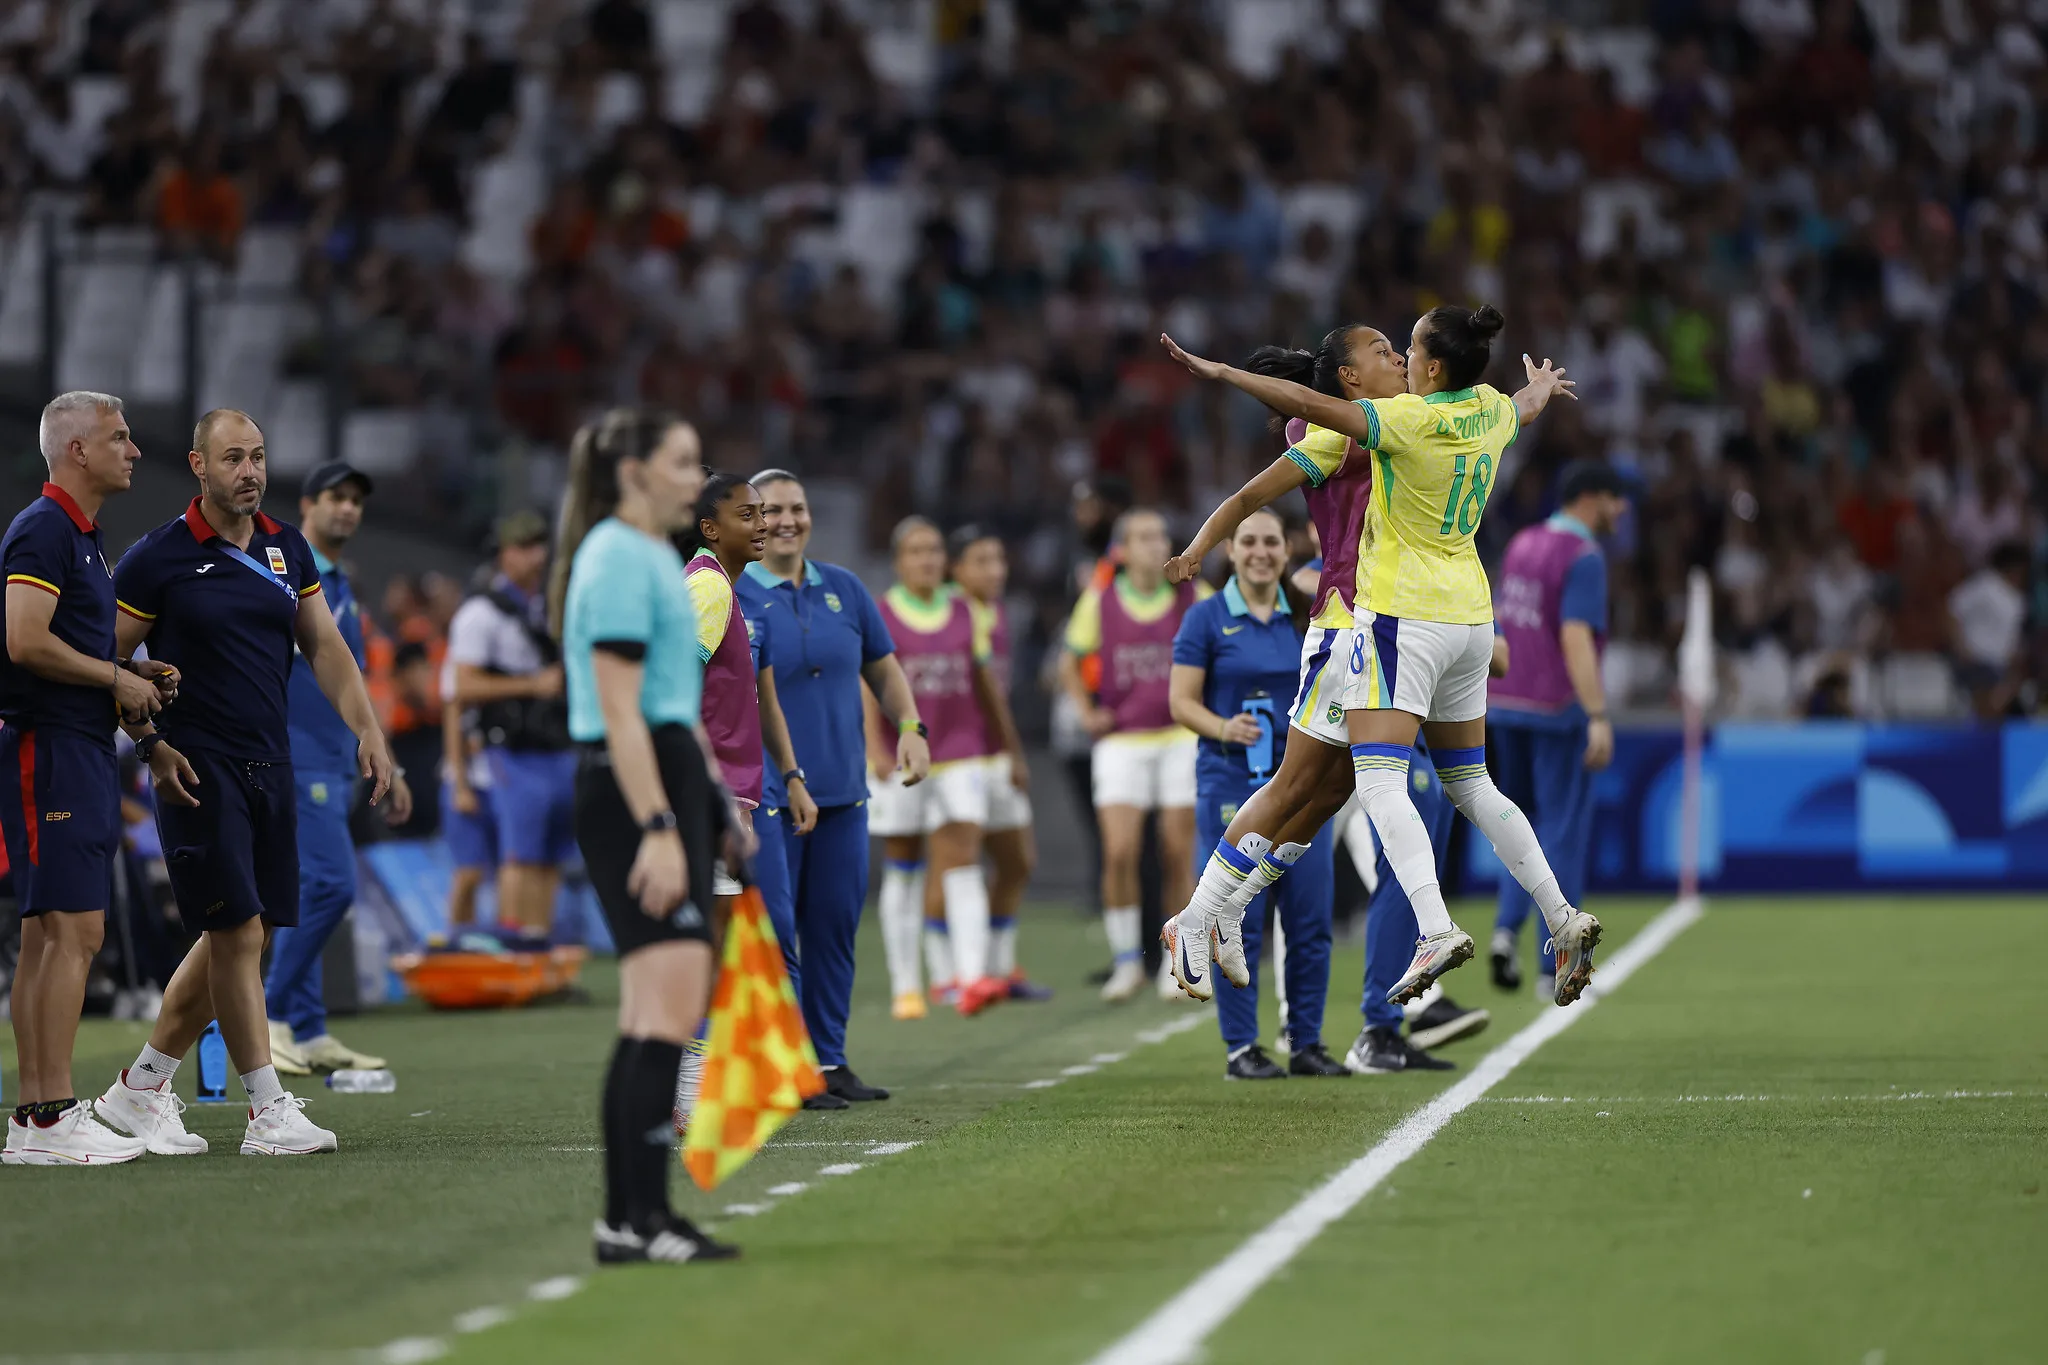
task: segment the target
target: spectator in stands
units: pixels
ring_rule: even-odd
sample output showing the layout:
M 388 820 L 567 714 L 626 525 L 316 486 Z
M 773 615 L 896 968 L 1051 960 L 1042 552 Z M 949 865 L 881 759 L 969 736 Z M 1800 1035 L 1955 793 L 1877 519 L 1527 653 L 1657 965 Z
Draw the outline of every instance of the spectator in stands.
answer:
M 497 527 L 496 571 L 486 588 L 466 601 L 450 623 L 448 657 L 453 666 L 453 704 L 477 711 L 490 770 L 501 862 L 498 881 L 501 917 L 538 937 L 550 931 L 561 866 L 575 855 L 571 824 L 575 755 L 568 738 L 559 649 L 547 632 L 544 587 L 550 535 L 548 524 L 537 512 L 519 512 L 503 518 Z
M 244 205 L 241 191 L 222 170 L 220 144 L 210 136 L 200 140 L 188 154 L 174 151 L 157 193 L 157 225 L 164 236 L 166 248 L 174 255 L 198 253 L 232 265 L 244 223 Z
M 1981 719 L 1994 719 L 2007 713 L 2016 698 L 2019 680 L 2014 666 L 2021 660 L 2021 634 L 2027 615 L 2028 553 L 2023 545 L 2009 540 L 1994 549 L 1987 564 L 1955 590 L 1947 604 L 1955 628 L 1957 679 L 1970 695 L 1973 712 Z

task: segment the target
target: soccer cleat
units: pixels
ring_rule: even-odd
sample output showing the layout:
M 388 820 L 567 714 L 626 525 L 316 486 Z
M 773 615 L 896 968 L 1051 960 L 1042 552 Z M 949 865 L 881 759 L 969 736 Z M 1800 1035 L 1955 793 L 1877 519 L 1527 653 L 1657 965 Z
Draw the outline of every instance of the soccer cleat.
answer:
M 832 1111 L 851 1109 L 851 1102 L 827 1090 L 818 1092 L 806 1097 L 802 1106 L 805 1110 L 816 1111 Z
M 928 1010 L 922 992 L 911 991 L 897 994 L 892 998 L 892 1017 L 897 1020 L 917 1020 L 927 1018 Z
M 119 1133 L 100 1123 L 87 1104 L 74 1102 L 49 1126 L 31 1119 L 13 1153 L 12 1164 L 42 1166 L 95 1166 L 121 1164 L 139 1158 L 148 1146 L 143 1140 Z
M 971 1017 L 987 1010 L 997 1003 L 1007 999 L 1009 995 L 1008 982 L 1000 978 L 984 977 L 969 984 L 960 992 L 957 1010 L 964 1017 Z
M 1215 968 L 1234 987 L 1245 988 L 1251 985 L 1251 978 L 1245 954 L 1241 915 L 1235 920 L 1223 915 L 1218 915 L 1211 918 L 1211 937 L 1212 959 Z
M 1389 1003 L 1399 1005 L 1422 994 L 1441 976 L 1472 957 L 1474 950 L 1472 938 L 1454 925 L 1450 930 L 1418 940 L 1415 954 L 1407 971 L 1389 992 L 1387 998 Z
M 1483 1031 L 1490 1022 L 1490 1013 L 1483 1009 L 1464 1009 L 1446 995 L 1440 996 L 1426 1008 L 1408 1021 L 1408 1037 L 1413 1046 L 1422 1049 L 1435 1048 L 1473 1036 Z
M 1597 919 L 1586 912 L 1574 910 L 1554 936 L 1551 944 L 1556 956 L 1556 984 L 1553 998 L 1558 1006 L 1569 1005 L 1580 998 L 1594 971 L 1593 954 L 1602 934 L 1602 927 Z
M 1436 1058 L 1416 1047 L 1400 1035 L 1398 1027 L 1390 1025 L 1363 1029 L 1348 1052 L 1345 1061 L 1346 1068 L 1355 1074 L 1368 1075 L 1390 1074 L 1412 1070 L 1455 1070 L 1455 1064 Z
M 1347 1067 L 1332 1057 L 1319 1041 L 1302 1047 L 1296 1047 L 1291 1050 L 1287 1067 L 1288 1073 L 1293 1076 L 1313 1076 L 1322 1077 L 1345 1076 L 1350 1074 Z
M 1051 1000 L 1054 993 L 1051 988 L 1031 983 L 1020 968 L 1012 972 L 1007 981 L 1007 998 L 1012 1001 L 1037 1003 Z
M 365 1070 L 381 1070 L 389 1067 L 386 1059 L 356 1052 L 329 1034 L 323 1034 L 297 1045 L 303 1059 L 314 1071 L 325 1072 L 348 1069 Z
M 198 1155 L 209 1151 L 205 1138 L 185 1130 L 182 1118 L 186 1105 L 167 1082 L 154 1089 L 135 1089 L 127 1084 L 126 1069 L 95 1103 L 96 1116 L 109 1126 L 144 1141 L 148 1153 L 160 1155 Z
M 1226 1080 L 1261 1080 L 1284 1079 L 1287 1073 L 1266 1054 L 1262 1048 L 1254 1044 L 1231 1056 L 1228 1061 L 1225 1074 Z
M 954 982 L 934 983 L 929 989 L 930 1004 L 943 1008 L 956 1007 L 959 996 L 959 987 Z
M 842 1065 L 824 1069 L 826 1092 L 853 1103 L 886 1100 L 891 1096 L 887 1089 L 865 1085 L 849 1066 Z
M 1178 991 L 1198 1001 L 1207 1001 L 1213 998 L 1213 967 L 1210 955 L 1213 934 L 1203 931 L 1202 916 L 1190 909 L 1166 921 L 1161 931 L 1161 941 L 1167 970 Z M 1183 924 L 1184 916 L 1196 914 L 1195 921 Z
M 682 1057 L 679 1067 L 672 1110 L 672 1125 L 679 1138 L 686 1136 L 702 1080 L 706 1039 L 694 1038 L 684 1044 Z
M 739 1247 L 717 1241 L 680 1216 L 669 1214 L 651 1234 L 644 1236 L 627 1226 L 615 1227 L 600 1219 L 594 1226 L 595 1256 L 601 1265 L 649 1262 L 658 1263 L 677 1263 L 734 1259 L 740 1255 Z
M 269 1029 L 272 1064 L 280 1075 L 307 1076 L 312 1075 L 312 1065 L 295 1039 L 290 1024 L 276 1020 L 269 1020 Z
M 285 1092 L 259 1109 L 252 1109 L 240 1150 L 244 1156 L 301 1156 L 336 1151 L 338 1146 L 335 1134 L 319 1127 L 306 1118 L 303 1111 L 308 1101 Z
M 18 1165 L 18 1154 L 22 1143 L 26 1137 L 28 1125 L 10 1113 L 7 1119 L 6 1139 L 4 1149 L 0 1149 L 0 1165 Z
M 1523 979 L 1517 957 L 1517 937 L 1513 931 L 1497 927 L 1492 936 L 1490 947 L 1491 980 L 1498 989 L 1511 992 L 1520 989 Z
M 1132 999 L 1147 984 L 1142 960 L 1134 956 L 1128 959 L 1119 959 L 1101 989 L 1101 999 L 1108 1002 L 1123 1002 Z

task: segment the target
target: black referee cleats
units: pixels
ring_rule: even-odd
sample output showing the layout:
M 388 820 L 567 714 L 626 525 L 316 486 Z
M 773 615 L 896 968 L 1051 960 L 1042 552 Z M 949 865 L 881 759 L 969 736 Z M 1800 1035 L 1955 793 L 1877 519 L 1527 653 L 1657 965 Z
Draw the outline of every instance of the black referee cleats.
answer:
M 1254 1044 L 1231 1056 L 1226 1067 L 1226 1080 L 1265 1080 L 1284 1079 L 1287 1073 L 1272 1060 L 1259 1045 Z
M 827 1089 L 805 1097 L 802 1108 L 809 1111 L 834 1111 L 851 1109 L 850 1102 Z
M 1342 1063 L 1333 1058 L 1320 1041 L 1303 1047 L 1291 1049 L 1287 1068 L 1290 1075 L 1309 1077 L 1348 1077 L 1351 1073 Z
M 825 1069 L 823 1073 L 826 1085 L 825 1093 L 853 1103 L 887 1100 L 891 1093 L 886 1089 L 867 1085 L 845 1064 L 836 1067 Z
M 595 1257 L 602 1266 L 643 1262 L 674 1263 L 736 1259 L 741 1253 L 738 1247 L 714 1239 L 686 1219 L 671 1212 L 644 1235 L 628 1225 L 614 1226 L 601 1219 L 594 1225 Z

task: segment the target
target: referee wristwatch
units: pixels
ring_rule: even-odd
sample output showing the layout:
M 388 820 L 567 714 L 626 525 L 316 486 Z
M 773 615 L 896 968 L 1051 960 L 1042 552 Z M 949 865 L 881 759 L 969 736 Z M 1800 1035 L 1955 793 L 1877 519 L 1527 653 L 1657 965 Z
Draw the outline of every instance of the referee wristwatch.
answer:
M 154 750 L 165 742 L 165 737 L 161 732 L 153 731 L 136 740 L 135 745 L 136 754 L 143 763 L 147 764 Z
M 675 832 L 679 827 L 677 816 L 671 808 L 656 813 L 642 822 L 641 828 L 644 833 L 653 834 Z
M 782 779 L 786 787 L 790 782 L 803 782 L 808 785 L 807 775 L 801 766 L 797 766 L 783 773 Z

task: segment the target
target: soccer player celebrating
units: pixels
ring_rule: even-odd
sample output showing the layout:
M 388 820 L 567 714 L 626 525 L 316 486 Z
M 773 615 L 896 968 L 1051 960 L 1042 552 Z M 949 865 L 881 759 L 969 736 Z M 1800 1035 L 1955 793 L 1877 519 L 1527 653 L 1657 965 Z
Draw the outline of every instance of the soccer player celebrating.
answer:
M 1009 994 L 1008 973 L 992 970 L 989 895 L 981 861 L 991 739 L 1002 752 L 1015 752 L 1015 728 L 991 667 L 991 648 L 982 624 L 964 595 L 946 587 L 947 553 L 939 528 L 923 517 L 909 517 L 896 526 L 890 541 L 898 582 L 882 596 L 881 611 L 929 734 L 931 766 L 925 781 L 906 786 L 897 775 L 893 750 L 872 701 L 867 703 L 871 831 L 884 839 L 885 868 L 880 912 L 896 1019 L 920 1018 L 926 1013 L 919 978 L 919 940 L 928 919 L 945 926 L 944 936 L 933 935 L 933 990 L 949 988 L 961 1014 L 975 1015 Z
M 1112 542 L 1123 551 L 1123 566 L 1106 589 L 1091 589 L 1080 598 L 1070 618 L 1058 666 L 1060 680 L 1096 741 L 1092 755 L 1093 792 L 1103 851 L 1101 892 L 1105 930 L 1115 962 L 1101 997 L 1113 1001 L 1129 1000 L 1144 984 L 1139 898 L 1139 862 L 1146 815 L 1157 812 L 1164 902 L 1183 905 L 1188 900 L 1194 831 L 1196 736 L 1173 721 L 1169 692 L 1173 639 L 1188 610 L 1207 592 L 1206 585 L 1168 583 L 1161 567 L 1170 548 L 1165 520 L 1157 511 L 1136 507 L 1119 518 Z M 1099 689 L 1091 694 L 1081 675 L 1078 659 L 1091 653 L 1101 657 Z
M 138 540 L 117 566 L 118 654 L 127 658 L 142 642 L 184 674 L 177 699 L 161 712 L 162 729 L 138 732 L 138 748 L 158 778 L 158 824 L 173 890 L 186 923 L 203 932 L 170 981 L 148 1043 L 98 1102 L 100 1117 L 153 1145 L 186 1141 L 170 1092 L 172 1074 L 213 1017 L 249 1097 L 249 1120 L 240 1151 L 245 1155 L 300 1155 L 336 1150 L 336 1137 L 304 1117 L 304 1102 L 282 1089 L 270 1052 L 261 969 L 267 929 L 297 924 L 299 893 L 296 799 L 288 725 L 288 691 L 296 644 L 323 694 L 357 738 L 357 772 L 372 783 L 369 802 L 380 805 L 393 781 L 394 766 L 355 660 L 324 600 L 314 553 L 298 530 L 260 512 L 268 476 L 263 434 L 245 413 L 219 408 L 196 424 L 189 464 L 202 489 L 183 514 Z
M 992 870 L 989 886 L 991 921 L 989 957 L 991 975 L 1007 980 L 1009 1000 L 1041 1001 L 1051 998 L 1051 990 L 1031 983 L 1017 964 L 1016 917 L 1035 866 L 1028 762 L 1013 724 L 1007 741 L 993 730 L 984 738 L 988 761 L 988 813 L 982 831 Z M 989 645 L 989 668 L 997 695 L 1007 709 L 1012 683 L 1012 650 L 1008 615 L 1003 601 L 1009 568 L 1002 539 L 986 529 L 972 524 L 954 529 L 947 542 L 953 580 L 964 595 Z
M 348 829 L 356 782 L 356 737 L 323 693 L 307 658 L 301 653 L 292 664 L 288 718 L 297 814 L 300 896 L 299 923 L 274 934 L 266 998 L 273 1062 L 282 1073 L 307 1074 L 310 1070 L 381 1069 L 386 1060 L 353 1051 L 327 1032 L 322 983 L 324 949 L 356 898 L 355 849 Z M 299 512 L 321 586 L 320 599 L 330 611 L 359 670 L 366 659 L 363 623 L 352 585 L 337 559 L 359 527 L 373 480 L 345 463 L 333 462 L 315 469 L 302 487 Z M 384 818 L 396 826 L 411 817 L 411 794 L 402 773 L 394 775 Z
M 1529 383 L 1511 399 L 1480 382 L 1504 318 L 1489 305 L 1475 311 L 1447 304 L 1419 319 L 1409 341 L 1408 394 L 1349 403 L 1304 386 L 1193 357 L 1162 335 L 1169 352 L 1200 377 L 1223 380 L 1276 409 L 1350 436 L 1376 459 L 1377 475 L 1359 556 L 1355 626 L 1341 686 L 1359 799 L 1388 852 L 1391 866 L 1413 903 L 1421 932 L 1413 962 L 1388 997 L 1397 1004 L 1413 998 L 1473 954 L 1472 939 L 1451 921 L 1438 884 L 1434 855 L 1407 791 L 1408 766 L 1417 732 L 1425 727 L 1447 796 L 1491 841 L 1512 876 L 1535 897 L 1558 951 L 1556 1003 L 1576 1001 L 1590 977 L 1601 926 L 1566 901 L 1524 814 L 1495 788 L 1484 764 L 1486 684 L 1493 643 L 1491 594 L 1474 543 L 1499 457 L 1523 425 L 1571 385 L 1559 370 L 1524 359 Z
M 144 1142 L 107 1129 L 76 1098 L 70 1067 L 89 967 L 100 946 L 122 831 L 114 731 L 117 715 L 147 717 L 176 689 L 176 671 L 151 665 L 162 685 L 116 662 L 114 583 L 96 518 L 107 497 L 128 490 L 138 455 L 118 397 L 76 390 L 53 398 L 42 413 L 38 441 L 49 472 L 39 497 L 13 520 L 0 544 L 7 585 L 0 623 L 6 646 L 0 660 L 0 818 L 22 919 L 20 954 L 10 996 L 21 1096 L 6 1126 L 5 1164 L 102 1165 L 131 1161 L 144 1152 Z
M 1234 574 L 1221 593 L 1191 607 L 1175 637 L 1170 687 L 1173 719 L 1201 736 L 1196 780 L 1198 837 L 1212 842 L 1221 834 L 1227 818 L 1270 774 L 1289 740 L 1272 707 L 1294 681 L 1302 639 L 1279 583 L 1286 561 L 1286 533 L 1279 514 L 1267 508 L 1239 522 L 1228 548 Z M 1289 1064 L 1285 1072 L 1257 1046 L 1257 970 L 1263 914 L 1252 915 L 1244 948 L 1250 988 L 1225 992 L 1217 1010 L 1227 1052 L 1227 1079 L 1277 1079 L 1286 1075 L 1341 1076 L 1347 1072 L 1321 1045 L 1322 1013 L 1328 986 L 1334 888 L 1333 833 L 1326 825 L 1276 894 L 1277 912 L 1286 936 L 1286 1024 Z M 1164 947 L 1176 961 L 1175 979 L 1200 987 L 1203 977 L 1178 961 L 1177 922 L 1170 920 L 1163 930 Z M 1253 710 L 1264 697 L 1263 717 Z
M 1562 472 L 1557 514 L 1518 533 L 1507 547 L 1495 600 L 1496 619 L 1509 650 L 1510 670 L 1491 684 L 1489 703 L 1500 784 L 1510 798 L 1533 810 L 1536 828 L 1566 900 L 1575 904 L 1583 895 L 1591 830 L 1592 775 L 1608 766 L 1613 754 L 1613 733 L 1607 714 L 1599 660 L 1607 624 L 1607 577 L 1599 538 L 1612 533 L 1628 504 L 1618 475 L 1605 464 L 1577 461 Z M 1490 955 L 1494 984 L 1511 991 L 1522 983 L 1515 945 L 1532 903 L 1520 885 L 1503 878 Z M 1553 953 L 1540 946 L 1539 995 L 1555 994 Z

